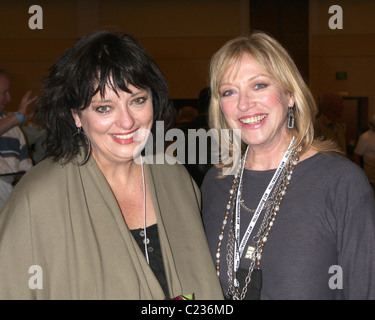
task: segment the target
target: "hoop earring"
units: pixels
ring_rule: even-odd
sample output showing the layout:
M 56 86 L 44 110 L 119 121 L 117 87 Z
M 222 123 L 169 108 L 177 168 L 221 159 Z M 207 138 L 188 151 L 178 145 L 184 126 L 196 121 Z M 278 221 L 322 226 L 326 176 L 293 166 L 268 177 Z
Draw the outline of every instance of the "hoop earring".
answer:
M 85 164 L 88 160 L 91 154 L 91 144 L 88 138 L 87 137 L 83 131 L 84 138 L 85 136 L 86 143 L 88 147 L 88 149 L 86 155 L 84 159 L 80 164 L 80 166 Z
M 294 104 L 292 107 L 288 107 L 287 121 L 286 126 L 288 130 L 293 130 L 295 126 L 295 119 Z
M 77 127 L 77 131 L 72 135 L 74 136 L 78 134 L 78 135 L 82 133 L 82 127 Z
M 82 128 L 83 127 L 77 127 L 77 131 L 73 134 L 73 136 L 77 135 L 81 135 L 81 133 L 84 137 L 85 143 L 87 146 L 87 152 L 84 159 L 80 164 L 79 162 L 79 166 L 84 165 L 88 160 L 90 156 L 91 152 L 91 144 L 88 138 Z

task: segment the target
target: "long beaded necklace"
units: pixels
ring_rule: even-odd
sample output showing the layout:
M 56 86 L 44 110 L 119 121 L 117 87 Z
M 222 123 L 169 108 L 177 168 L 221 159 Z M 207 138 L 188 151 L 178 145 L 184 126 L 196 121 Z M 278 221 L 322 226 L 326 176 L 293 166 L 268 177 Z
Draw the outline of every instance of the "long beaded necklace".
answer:
M 294 143 L 295 139 L 294 137 L 291 143 L 263 196 L 254 214 L 255 222 L 250 223 L 241 244 L 239 242 L 239 230 L 240 206 L 243 202 L 241 194 L 242 188 L 242 180 L 248 149 L 241 160 L 234 178 L 232 186 L 229 192 L 229 199 L 227 203 L 226 210 L 222 226 L 219 234 L 219 238 L 216 255 L 216 271 L 218 276 L 220 276 L 220 268 L 221 246 L 229 216 L 231 216 L 228 234 L 227 252 L 228 276 L 228 290 L 226 294 L 227 297 L 235 300 L 241 300 L 245 298 L 247 290 L 254 268 L 260 269 L 261 255 L 266 242 L 268 235 L 272 228 L 280 207 L 281 202 L 285 194 L 295 167 L 298 161 L 298 157 L 301 147 L 294 148 L 289 152 L 290 146 Z M 257 234 L 252 239 L 254 246 L 249 246 L 252 250 L 249 271 L 245 279 L 245 283 L 241 292 L 239 283 L 235 276 L 239 266 L 240 257 L 247 242 L 257 219 L 264 206 L 265 214 L 262 222 Z M 267 193 L 267 189 L 272 192 L 271 196 Z

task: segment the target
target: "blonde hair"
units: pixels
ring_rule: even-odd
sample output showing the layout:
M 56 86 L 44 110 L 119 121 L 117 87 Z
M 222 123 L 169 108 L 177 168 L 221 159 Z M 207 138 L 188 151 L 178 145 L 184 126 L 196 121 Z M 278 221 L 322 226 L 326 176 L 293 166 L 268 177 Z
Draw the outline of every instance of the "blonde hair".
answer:
M 291 133 L 296 137 L 294 146 L 301 145 L 302 149 L 301 154 L 302 154 L 312 147 L 318 151 L 326 152 L 329 151 L 339 151 L 332 141 L 318 140 L 314 139 L 314 122 L 317 111 L 317 107 L 314 99 L 310 91 L 300 73 L 293 60 L 283 46 L 272 37 L 265 33 L 260 31 L 255 31 L 246 36 L 240 36 L 229 41 L 215 53 L 211 60 L 210 69 L 210 76 L 211 98 L 209 113 L 209 121 L 210 127 L 220 130 L 229 128 L 220 107 L 220 96 L 219 89 L 221 80 L 229 68 L 236 64 L 240 69 L 240 62 L 243 55 L 248 54 L 279 84 L 293 95 L 295 100 L 295 127 Z M 233 145 L 229 144 L 230 154 L 232 154 Z M 242 144 L 242 154 L 244 151 L 244 144 Z M 223 167 L 223 163 L 219 166 Z

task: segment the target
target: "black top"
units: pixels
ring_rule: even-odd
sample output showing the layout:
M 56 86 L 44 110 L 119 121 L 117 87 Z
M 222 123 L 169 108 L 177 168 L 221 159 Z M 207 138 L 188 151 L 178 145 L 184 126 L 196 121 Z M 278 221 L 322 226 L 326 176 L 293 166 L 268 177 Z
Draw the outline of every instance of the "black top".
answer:
M 160 243 L 158 234 L 157 223 L 146 228 L 146 235 L 148 240 L 147 248 L 149 260 L 149 265 L 154 273 L 160 284 L 163 290 L 167 299 L 169 297 L 169 293 L 168 286 L 166 278 Z M 139 229 L 130 230 L 133 236 L 140 247 L 141 251 L 145 254 L 144 233 L 143 227 Z

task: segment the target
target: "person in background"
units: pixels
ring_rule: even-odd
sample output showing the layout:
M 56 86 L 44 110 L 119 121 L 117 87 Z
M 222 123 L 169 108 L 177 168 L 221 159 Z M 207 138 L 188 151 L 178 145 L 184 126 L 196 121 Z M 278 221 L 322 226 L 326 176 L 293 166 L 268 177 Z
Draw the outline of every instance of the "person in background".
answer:
M 207 113 L 210 99 L 210 88 L 205 86 L 199 93 L 197 103 L 197 107 L 190 113 L 194 116 L 189 118 L 192 119 L 185 123 L 177 123 L 176 127 L 184 131 L 185 135 L 185 160 L 185 166 L 200 188 L 204 177 L 204 176 L 212 165 L 212 153 L 211 138 L 207 139 L 206 148 L 202 148 L 200 144 L 204 143 L 199 138 L 198 132 L 203 130 L 206 132 L 209 130 Z M 188 142 L 192 143 L 192 139 L 195 139 L 195 151 L 193 155 L 189 151 Z M 193 129 L 197 135 L 187 133 L 189 129 Z
M 354 161 L 363 168 L 366 175 L 372 187 L 375 192 L 375 113 L 371 118 L 369 122 L 369 129 L 360 136 L 358 141 L 354 150 Z
M 233 135 L 224 135 L 220 142 L 221 154 L 229 154 L 233 162 L 223 161 L 209 170 L 201 187 L 204 224 L 218 276 L 227 299 L 375 299 L 375 201 L 372 190 L 363 171 L 350 160 L 339 153 L 336 145 L 330 140 L 315 140 L 313 123 L 316 109 L 314 98 L 293 61 L 281 44 L 268 34 L 259 31 L 230 40 L 213 56 L 210 67 L 211 99 L 209 114 L 211 128 L 232 130 Z
M 102 30 L 81 38 L 55 62 L 46 80 L 35 116 L 37 123 L 43 123 L 47 133 L 46 144 L 46 158 L 27 173 L 16 187 L 0 215 L 0 299 L 173 299 L 181 296 L 198 299 L 223 299 L 209 250 L 200 215 L 200 191 L 183 166 L 152 163 L 153 156 L 141 153 L 148 139 L 155 139 L 156 121 L 164 121 L 167 129 L 174 118 L 174 110 L 169 101 L 167 83 L 162 73 L 150 57 L 133 37 L 123 33 Z
M 179 128 L 185 132 L 186 134 L 189 127 L 189 123 L 190 123 L 199 115 L 198 111 L 195 107 L 191 106 L 183 106 L 178 112 L 176 118 L 176 122 L 177 128 Z M 185 131 L 184 126 L 186 123 L 187 127 Z
M 346 127 L 345 123 L 342 122 L 342 118 L 344 110 L 343 98 L 340 94 L 333 92 L 329 93 L 325 93 L 321 98 L 319 102 L 319 114 L 315 121 L 315 126 L 316 136 L 319 137 L 321 136 L 326 139 L 328 138 L 334 141 L 340 148 L 344 154 L 347 154 Z
M 10 129 L 27 121 L 31 120 L 33 116 L 33 112 L 28 111 L 29 106 L 34 102 L 37 97 L 31 97 L 31 91 L 27 91 L 24 96 L 23 96 L 16 112 L 4 118 L 4 110 L 7 104 L 11 101 L 10 88 L 10 77 L 9 72 L 3 69 L 0 69 L 0 125 L 0 135 L 1 135 Z
M 32 166 L 32 162 L 29 156 L 28 147 L 23 133 L 19 126 L 23 122 L 32 118 L 33 113 L 28 111 L 29 106 L 33 103 L 36 98 L 31 96 L 31 91 L 26 92 L 22 99 L 16 112 L 8 116 L 4 114 L 7 104 L 11 101 L 10 88 L 10 74 L 5 70 L 0 68 L 0 212 L 6 201 L 13 189 L 13 187 L 18 181 L 24 172 L 28 171 Z

